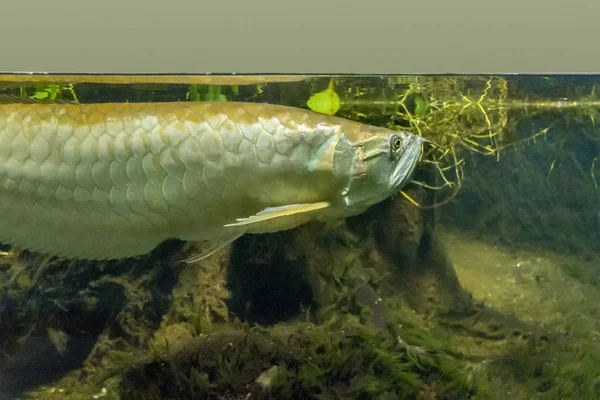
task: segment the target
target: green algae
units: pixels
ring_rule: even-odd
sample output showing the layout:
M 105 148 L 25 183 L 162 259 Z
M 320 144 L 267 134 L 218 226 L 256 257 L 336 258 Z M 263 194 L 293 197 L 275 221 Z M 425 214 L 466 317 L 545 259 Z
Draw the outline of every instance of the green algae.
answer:
M 240 332 L 230 332 L 216 336 L 202 336 L 175 357 L 161 359 L 129 371 L 122 382 L 122 394 L 128 398 L 187 398 L 190 393 L 203 398 L 242 398 L 250 392 L 253 398 L 282 398 L 299 399 L 320 398 L 413 398 L 423 384 L 420 378 L 423 370 L 436 370 L 434 359 L 417 364 L 400 344 L 358 322 L 346 320 L 343 329 L 311 324 L 277 325 L 268 329 L 256 328 Z M 267 387 L 260 381 L 268 370 L 272 376 Z

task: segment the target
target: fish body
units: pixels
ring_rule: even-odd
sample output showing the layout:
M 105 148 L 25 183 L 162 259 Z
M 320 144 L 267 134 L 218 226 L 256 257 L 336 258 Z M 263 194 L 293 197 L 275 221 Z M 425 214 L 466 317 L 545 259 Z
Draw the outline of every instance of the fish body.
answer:
M 407 132 L 397 132 L 291 107 L 264 104 L 231 102 L 171 102 L 161 103 L 53 104 L 0 104 L 0 241 L 25 249 L 72 259 L 115 259 L 145 254 L 166 239 L 231 241 L 245 233 L 261 233 L 289 229 L 313 220 L 327 221 L 359 214 L 372 205 L 388 197 L 406 183 L 419 158 L 422 139 Z

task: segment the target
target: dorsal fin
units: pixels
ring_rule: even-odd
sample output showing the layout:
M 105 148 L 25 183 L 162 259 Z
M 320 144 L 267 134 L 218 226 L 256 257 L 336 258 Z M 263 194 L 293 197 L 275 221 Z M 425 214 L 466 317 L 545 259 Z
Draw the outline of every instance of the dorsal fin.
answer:
M 57 100 L 41 99 L 26 97 L 17 95 L 7 94 L 0 94 L 0 104 L 81 104 L 71 100 L 65 100 L 61 99 Z

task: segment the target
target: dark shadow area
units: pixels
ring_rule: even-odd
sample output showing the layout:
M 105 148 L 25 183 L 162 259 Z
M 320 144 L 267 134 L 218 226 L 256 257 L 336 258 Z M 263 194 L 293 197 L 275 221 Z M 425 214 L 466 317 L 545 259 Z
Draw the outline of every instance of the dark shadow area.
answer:
M 292 231 L 272 234 L 258 235 L 247 235 L 237 240 L 233 247 L 227 271 L 227 285 L 232 294 L 228 304 L 230 311 L 243 320 L 266 325 L 272 324 L 292 318 L 303 309 L 311 306 L 313 295 L 312 288 L 306 277 L 307 269 L 305 258 L 291 259 L 286 256 L 285 244 L 296 233 Z
M 26 390 L 55 381 L 72 370 L 79 367 L 88 356 L 96 343 L 99 334 L 87 335 L 89 336 L 70 337 L 64 353 L 60 354 L 47 335 L 31 335 L 20 345 L 19 349 L 13 356 L 14 362 L 3 366 L 0 371 L 0 398 L 7 400 L 20 395 Z
M 163 261 L 183 244 L 177 241 L 167 241 L 147 256 L 136 260 L 132 259 L 102 263 L 74 262 L 55 260 L 45 264 L 38 255 L 27 252 L 19 254 L 17 261 L 3 263 L 0 270 L 6 277 L 25 273 L 33 278 L 29 287 L 20 287 L 18 283 L 8 281 L 0 287 L 0 399 L 11 399 L 33 388 L 56 381 L 74 369 L 80 368 L 95 346 L 101 333 L 107 330 L 111 338 L 120 338 L 133 343 L 142 341 L 129 326 L 131 321 L 142 320 L 157 328 L 170 303 L 170 294 L 177 279 L 177 269 L 165 267 Z M 136 282 L 141 282 L 146 294 L 134 299 Z M 59 334 L 58 344 L 51 339 L 51 331 Z
M 0 368 L 0 394 L 2 399 L 14 397 L 31 388 L 50 383 L 61 377 L 73 369 L 79 368 L 89 355 L 110 316 L 122 310 L 127 301 L 122 287 L 113 283 L 107 283 L 97 288 L 96 306 L 94 310 L 87 310 L 85 298 L 74 298 L 63 311 L 52 308 L 55 300 L 47 297 L 34 305 L 43 316 L 40 320 L 27 322 L 19 319 L 19 312 L 32 312 L 32 310 L 16 310 L 0 306 L 5 313 L 0 317 L 1 322 L 0 337 L 7 347 L 3 349 L 6 354 L 2 356 L 3 362 Z M 59 350 L 51 339 L 48 328 L 65 333 L 65 348 Z M 4 330 L 5 326 L 21 327 L 20 330 Z M 26 328 L 33 329 L 31 333 L 25 331 Z M 10 337 L 11 334 L 19 337 Z

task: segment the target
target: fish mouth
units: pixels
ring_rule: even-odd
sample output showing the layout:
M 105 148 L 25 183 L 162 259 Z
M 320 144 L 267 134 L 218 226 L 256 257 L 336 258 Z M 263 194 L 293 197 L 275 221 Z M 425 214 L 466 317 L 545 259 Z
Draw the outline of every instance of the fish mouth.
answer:
M 395 167 L 390 178 L 390 190 L 398 190 L 406 184 L 410 179 L 421 157 L 423 148 L 422 144 L 428 141 L 419 135 L 412 135 L 409 139 L 406 149 Z

